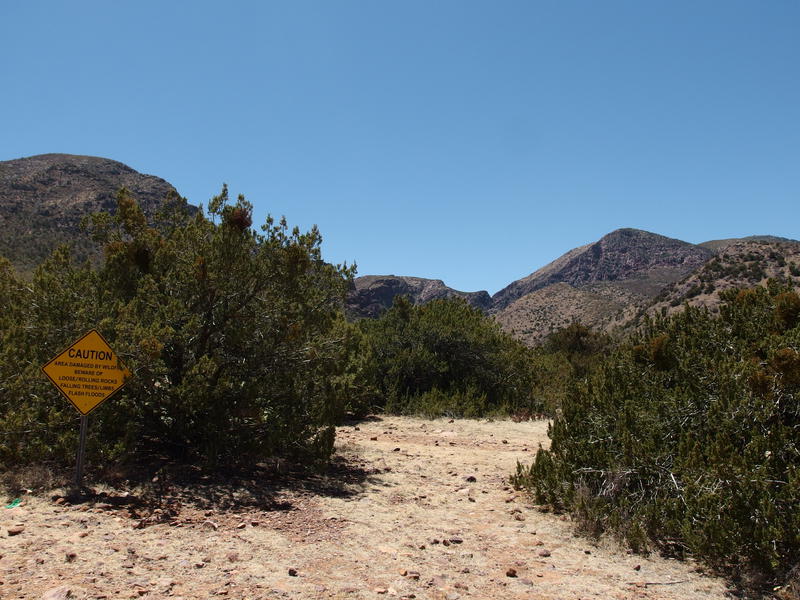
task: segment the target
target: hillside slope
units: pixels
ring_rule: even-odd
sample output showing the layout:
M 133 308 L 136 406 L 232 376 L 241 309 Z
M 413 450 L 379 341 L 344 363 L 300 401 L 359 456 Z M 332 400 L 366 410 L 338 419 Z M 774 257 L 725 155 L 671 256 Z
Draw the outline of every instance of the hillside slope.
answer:
M 725 290 L 735 288 L 743 288 L 766 284 L 770 278 L 800 286 L 800 242 L 788 241 L 749 241 L 746 237 L 743 241 L 735 241 L 722 249 L 719 254 L 684 279 L 667 287 L 646 310 L 651 314 L 661 313 L 669 314 L 681 309 L 685 302 L 693 306 L 704 306 L 716 313 L 720 302 L 720 293 Z
M 60 244 L 70 242 L 75 244 L 76 256 L 83 257 L 90 255 L 93 250 L 88 239 L 80 235 L 79 226 L 81 219 L 86 215 L 103 210 L 113 212 L 116 208 L 115 195 L 122 186 L 129 190 L 149 217 L 153 216 L 169 195 L 177 197 L 176 189 L 165 180 L 155 176 L 142 174 L 119 162 L 104 158 L 63 154 L 46 154 L 0 162 L 0 226 L 4 232 L 0 240 L 0 256 L 6 257 L 21 271 L 30 271 Z

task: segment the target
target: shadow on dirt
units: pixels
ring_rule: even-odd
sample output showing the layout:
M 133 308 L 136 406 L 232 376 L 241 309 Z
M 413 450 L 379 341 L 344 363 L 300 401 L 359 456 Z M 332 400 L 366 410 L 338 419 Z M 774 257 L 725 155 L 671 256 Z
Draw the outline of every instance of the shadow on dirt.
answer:
M 379 484 L 383 470 L 370 468 L 354 459 L 338 454 L 324 470 L 316 472 L 298 468 L 281 461 L 255 464 L 251 468 L 208 473 L 195 466 L 166 462 L 147 467 L 140 464 L 123 471 L 119 469 L 93 472 L 95 485 L 109 491 L 99 491 L 90 486 L 62 495 L 53 496 L 52 501 L 65 505 L 84 505 L 88 508 L 121 512 L 127 511 L 132 519 L 143 519 L 143 526 L 177 519 L 189 510 L 228 514 L 283 511 L 293 511 L 318 496 L 352 498 L 360 496 L 367 485 Z

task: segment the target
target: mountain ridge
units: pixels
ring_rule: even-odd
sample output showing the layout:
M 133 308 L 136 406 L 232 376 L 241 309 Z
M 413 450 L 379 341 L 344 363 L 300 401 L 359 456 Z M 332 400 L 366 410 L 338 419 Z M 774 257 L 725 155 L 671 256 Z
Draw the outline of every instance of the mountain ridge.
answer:
M 390 275 L 365 275 L 354 278 L 344 306 L 348 319 L 375 318 L 391 306 L 396 296 L 407 295 L 415 305 L 441 298 L 460 298 L 492 317 L 506 330 L 530 346 L 539 344 L 553 330 L 576 321 L 606 331 L 625 326 L 645 314 L 670 313 L 685 301 L 714 308 L 718 302 L 718 291 L 741 285 L 763 285 L 769 276 L 789 282 L 800 282 L 800 241 L 767 235 L 711 240 L 697 245 L 636 228 L 617 228 L 596 241 L 573 248 L 542 267 L 506 286 L 493 295 L 485 291 L 465 292 L 451 288 L 439 279 Z M 79 236 L 79 223 L 84 216 L 103 210 L 115 212 L 117 190 L 127 187 L 151 221 L 167 198 L 177 198 L 190 212 L 199 210 L 182 199 L 170 183 L 154 175 L 143 174 L 116 160 L 90 156 L 52 153 L 0 162 L 0 225 L 5 233 L 0 240 L 0 255 L 9 259 L 19 271 L 30 271 L 60 243 L 71 242 L 79 259 L 97 253 L 87 236 Z

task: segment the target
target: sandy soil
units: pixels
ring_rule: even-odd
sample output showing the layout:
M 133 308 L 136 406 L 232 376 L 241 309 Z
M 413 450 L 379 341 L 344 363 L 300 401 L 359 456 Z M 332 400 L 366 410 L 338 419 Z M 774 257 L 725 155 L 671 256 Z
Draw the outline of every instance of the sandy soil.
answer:
M 0 509 L 0 598 L 386 598 L 455 599 L 459 598 L 614 599 L 705 599 L 726 597 L 724 581 L 700 573 L 695 563 L 632 555 L 610 541 L 597 544 L 573 535 L 574 526 L 565 517 L 539 512 L 506 484 L 517 460 L 529 463 L 538 444 L 547 442 L 544 422 L 431 421 L 389 417 L 340 428 L 337 440 L 341 460 L 329 476 L 300 480 L 288 474 L 236 482 L 235 486 L 198 485 L 180 489 L 170 484 L 168 474 L 147 489 L 131 493 L 110 489 L 74 506 L 60 497 L 26 497 L 21 507 Z

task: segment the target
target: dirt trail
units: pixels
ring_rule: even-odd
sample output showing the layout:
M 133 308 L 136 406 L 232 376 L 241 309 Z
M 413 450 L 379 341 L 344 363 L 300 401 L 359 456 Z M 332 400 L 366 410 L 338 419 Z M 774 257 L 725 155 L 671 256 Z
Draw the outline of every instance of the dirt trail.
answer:
M 195 505 L 185 496 L 159 510 L 121 505 L 125 495 L 113 494 L 104 500 L 73 506 L 30 497 L 18 508 L 0 510 L 0 598 L 37 598 L 59 586 L 73 598 L 386 598 L 455 599 L 459 598 L 614 599 L 705 599 L 726 597 L 723 581 L 697 573 L 694 563 L 631 555 L 609 542 L 597 545 L 573 535 L 573 525 L 560 517 L 531 510 L 526 501 L 505 483 L 517 460 L 529 463 L 539 442 L 546 444 L 546 424 L 539 422 L 433 421 L 389 417 L 340 428 L 336 443 L 344 460 L 339 477 L 278 488 L 261 498 L 251 492 L 198 493 Z M 8 529 L 23 524 L 23 532 L 9 537 Z

